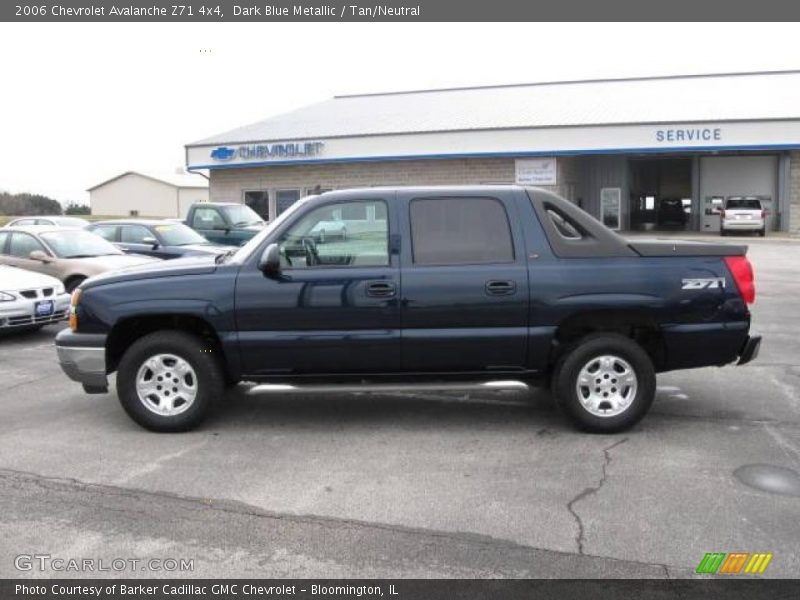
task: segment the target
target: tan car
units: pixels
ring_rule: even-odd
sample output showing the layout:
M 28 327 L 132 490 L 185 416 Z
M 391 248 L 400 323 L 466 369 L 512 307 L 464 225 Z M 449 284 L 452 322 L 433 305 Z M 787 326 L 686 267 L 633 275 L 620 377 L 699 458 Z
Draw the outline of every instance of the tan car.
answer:
M 63 282 L 67 291 L 71 292 L 86 278 L 109 271 L 150 263 L 159 262 L 159 259 L 141 256 L 127 255 L 112 244 L 96 234 L 80 229 L 45 226 L 32 226 L 28 227 L 10 227 L 0 229 L 0 263 L 34 271 L 56 277 Z

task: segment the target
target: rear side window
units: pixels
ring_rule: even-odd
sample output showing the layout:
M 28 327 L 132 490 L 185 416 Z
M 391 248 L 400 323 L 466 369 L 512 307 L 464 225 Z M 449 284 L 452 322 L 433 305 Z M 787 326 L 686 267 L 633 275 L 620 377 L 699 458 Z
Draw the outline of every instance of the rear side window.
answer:
M 416 265 L 457 265 L 502 263 L 513 262 L 514 253 L 509 221 L 503 204 L 495 198 L 465 197 L 450 197 L 446 198 L 422 198 L 412 200 L 410 208 L 413 260 Z
M 138 225 L 127 225 L 125 226 L 121 226 L 120 235 L 120 241 L 123 243 L 128 243 L 143 244 L 146 238 L 154 238 L 154 236 L 146 227 Z
M 102 237 L 108 241 L 113 242 L 116 240 L 116 234 L 117 226 L 111 225 L 100 225 L 91 229 L 91 232 Z

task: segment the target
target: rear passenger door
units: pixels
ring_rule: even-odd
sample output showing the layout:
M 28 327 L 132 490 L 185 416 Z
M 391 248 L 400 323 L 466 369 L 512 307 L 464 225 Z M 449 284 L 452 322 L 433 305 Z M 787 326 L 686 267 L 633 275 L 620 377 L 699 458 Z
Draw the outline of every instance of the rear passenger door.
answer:
M 461 193 L 457 195 L 416 195 L 410 192 L 401 194 L 400 211 L 404 218 L 405 236 L 401 252 L 403 365 L 405 371 L 424 372 L 516 372 L 525 368 L 526 358 L 529 295 L 525 251 L 512 194 Z

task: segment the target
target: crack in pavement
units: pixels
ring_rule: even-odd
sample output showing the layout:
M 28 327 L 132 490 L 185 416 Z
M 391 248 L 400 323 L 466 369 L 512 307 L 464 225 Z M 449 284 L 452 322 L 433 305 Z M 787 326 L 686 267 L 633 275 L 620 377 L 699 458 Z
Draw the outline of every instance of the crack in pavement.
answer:
M 574 509 L 575 504 L 588 497 L 597 493 L 604 485 L 608 478 L 607 469 L 612 460 L 610 453 L 613 449 L 628 441 L 629 438 L 624 438 L 603 449 L 604 461 L 602 465 L 602 475 L 597 485 L 593 487 L 587 487 L 568 502 L 567 507 L 568 510 L 575 520 L 578 526 L 578 531 L 575 538 L 577 549 L 579 555 L 584 555 L 585 528 L 581 518 Z

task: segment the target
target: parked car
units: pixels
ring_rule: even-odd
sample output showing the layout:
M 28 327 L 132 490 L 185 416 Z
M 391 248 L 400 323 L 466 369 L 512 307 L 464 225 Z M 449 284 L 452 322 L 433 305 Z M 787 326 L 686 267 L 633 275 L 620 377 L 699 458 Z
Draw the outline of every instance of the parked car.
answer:
M 69 307 L 70 297 L 60 281 L 50 276 L 6 265 L 0 265 L 0 332 L 37 330 L 46 325 L 66 319 Z
M 31 216 L 29 217 L 22 217 L 14 219 L 6 224 L 5 227 L 21 227 L 37 225 L 41 225 L 59 227 L 80 228 L 84 228 L 89 225 L 89 221 L 81 218 L 69 216 Z
M 150 256 L 162 259 L 170 259 L 188 256 L 209 254 L 214 255 L 228 251 L 230 247 L 213 244 L 184 224 L 157 220 L 140 220 L 113 220 L 93 223 L 86 229 L 113 243 L 118 247 L 128 253 Z
M 103 275 L 84 282 L 72 297 L 72 325 L 55 339 L 63 371 L 90 393 L 107 392 L 107 375 L 116 371 L 117 393 L 124 409 L 138 424 L 156 431 L 186 430 L 199 424 L 225 387 L 241 380 L 301 387 L 308 383 L 379 389 L 382 384 L 411 388 L 423 382 L 440 386 L 519 380 L 530 385 L 551 385 L 560 406 L 578 427 L 595 432 L 623 431 L 643 417 L 654 399 L 657 372 L 748 362 L 756 356 L 762 338 L 750 334 L 749 304 L 755 300 L 753 273 L 743 245 L 625 240 L 566 200 L 541 189 L 512 186 L 468 186 L 463 187 L 387 188 L 328 192 L 300 200 L 251 241 L 230 255 L 189 258 L 140 269 Z M 333 210 L 365 207 L 387 217 L 341 243 L 318 245 L 309 233 Z
M 259 215 L 246 205 L 238 203 L 219 203 L 204 202 L 192 204 L 189 208 L 184 223 L 206 238 L 209 242 L 231 246 L 240 246 L 244 244 L 262 230 L 265 224 Z
M 662 226 L 676 225 L 681 227 L 685 226 L 688 220 L 688 215 L 686 212 L 681 198 L 664 198 L 659 201 L 657 212 L 657 225 Z
M 720 233 L 723 237 L 734 231 L 755 232 L 764 237 L 766 233 L 766 213 L 759 199 L 754 197 L 727 197 L 724 207 L 720 212 Z
M 27 227 L 3 228 L 0 232 L 0 264 L 10 265 L 53 276 L 63 282 L 69 293 L 88 277 L 109 271 L 127 267 L 154 263 L 157 259 L 141 256 L 129 256 L 110 243 L 93 233 L 84 230 L 41 226 Z

